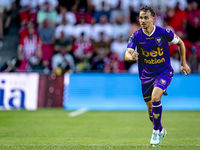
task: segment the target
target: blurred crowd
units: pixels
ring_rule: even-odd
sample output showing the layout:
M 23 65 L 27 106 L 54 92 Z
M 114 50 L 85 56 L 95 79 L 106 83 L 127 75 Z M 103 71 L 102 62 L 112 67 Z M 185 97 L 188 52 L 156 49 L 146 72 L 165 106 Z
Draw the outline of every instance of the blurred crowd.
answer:
M 199 1 L 191 0 L 21 0 L 17 1 L 13 0 L 0 0 L 0 17 L 1 21 L 5 11 L 6 19 L 5 25 L 0 21 L 0 47 L 3 41 L 3 35 L 9 32 L 9 27 L 12 11 L 15 7 L 17 2 L 20 26 L 19 33 L 18 57 L 11 59 L 8 63 L 3 66 L 5 71 L 30 71 L 48 74 L 52 72 L 58 75 L 64 74 L 66 72 L 100 72 L 111 73 L 109 72 L 120 73 L 127 72 L 134 73 L 138 73 L 137 62 L 125 62 L 124 57 L 128 39 L 131 34 L 140 28 L 138 13 L 141 5 L 150 5 L 156 10 L 155 25 L 167 28 L 173 31 L 184 41 L 186 48 L 186 53 L 187 61 L 193 73 L 200 73 L 200 16 Z M 170 49 L 171 63 L 174 69 L 175 73 L 180 73 L 180 59 L 177 45 L 170 44 Z M 9 67 L 12 61 L 15 67 Z

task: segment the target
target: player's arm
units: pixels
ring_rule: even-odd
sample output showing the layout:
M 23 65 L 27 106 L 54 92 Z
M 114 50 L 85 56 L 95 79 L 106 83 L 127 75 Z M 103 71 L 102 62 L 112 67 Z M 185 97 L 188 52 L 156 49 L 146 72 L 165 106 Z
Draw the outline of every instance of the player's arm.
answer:
M 175 34 L 170 30 L 168 29 L 166 29 L 164 33 L 165 38 L 170 42 L 177 45 L 179 50 L 181 61 L 181 71 L 186 75 L 190 74 L 190 69 L 188 65 L 186 63 L 186 57 L 185 50 L 186 52 L 185 47 L 185 46 L 182 40 Z
M 133 33 L 130 37 L 128 43 L 125 54 L 125 60 L 128 61 L 133 61 L 138 60 L 138 57 L 139 53 L 135 52 L 134 52 L 137 45 L 137 34 Z
M 177 44 L 176 44 L 178 47 L 180 55 L 181 61 L 181 70 L 185 75 L 189 75 L 190 73 L 190 69 L 188 65 L 186 63 L 186 57 L 185 50 L 186 52 L 185 47 L 185 46 L 183 42 L 180 38 L 178 38 L 179 40 Z
M 133 61 L 138 60 L 138 57 L 139 53 L 135 52 L 134 54 L 134 49 L 130 48 L 127 48 L 125 54 L 125 60 L 128 61 Z

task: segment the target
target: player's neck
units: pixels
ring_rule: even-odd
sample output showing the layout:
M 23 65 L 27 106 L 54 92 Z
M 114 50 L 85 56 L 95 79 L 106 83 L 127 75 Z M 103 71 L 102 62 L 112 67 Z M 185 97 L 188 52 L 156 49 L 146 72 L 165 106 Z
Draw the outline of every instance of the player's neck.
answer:
M 155 26 L 154 25 L 152 26 L 148 27 L 150 28 L 144 29 L 143 28 L 143 32 L 148 35 L 151 35 L 154 30 Z

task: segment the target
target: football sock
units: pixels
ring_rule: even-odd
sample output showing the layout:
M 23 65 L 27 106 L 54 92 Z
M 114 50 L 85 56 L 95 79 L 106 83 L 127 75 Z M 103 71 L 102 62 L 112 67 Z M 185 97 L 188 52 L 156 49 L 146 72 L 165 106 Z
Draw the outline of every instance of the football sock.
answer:
M 153 118 L 152 114 L 149 113 L 149 118 L 152 123 L 153 123 Z
M 163 128 L 160 120 L 160 124 L 159 131 L 161 132 Z
M 156 101 L 158 102 L 152 102 L 153 107 L 152 108 L 153 120 L 154 126 L 154 130 L 160 130 L 161 129 L 162 131 L 161 126 L 162 128 L 161 122 L 162 110 L 162 106 L 161 101 Z

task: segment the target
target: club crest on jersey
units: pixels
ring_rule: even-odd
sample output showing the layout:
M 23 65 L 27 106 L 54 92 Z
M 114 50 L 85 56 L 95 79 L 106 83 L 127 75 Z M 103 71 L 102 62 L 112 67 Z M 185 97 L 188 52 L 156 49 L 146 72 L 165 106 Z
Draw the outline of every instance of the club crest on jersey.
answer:
M 168 29 L 165 30 L 169 33 L 171 31 Z
M 156 42 L 160 47 L 163 41 L 161 37 L 158 37 L 156 38 L 155 39 Z
M 166 83 L 166 81 L 162 79 L 160 81 L 162 85 L 165 85 Z

